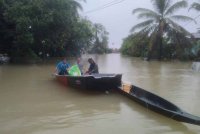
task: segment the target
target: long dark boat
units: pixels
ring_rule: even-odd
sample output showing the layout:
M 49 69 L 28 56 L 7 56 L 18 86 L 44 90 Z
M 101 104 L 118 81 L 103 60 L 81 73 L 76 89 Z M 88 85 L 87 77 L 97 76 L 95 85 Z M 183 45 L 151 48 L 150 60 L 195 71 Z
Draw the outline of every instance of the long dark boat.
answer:
M 177 106 L 170 102 L 156 95 L 136 86 L 128 84 L 121 84 L 123 85 L 119 88 L 118 88 L 120 92 L 121 93 L 129 97 L 143 106 L 153 111 L 161 114 L 177 121 L 193 124 L 198 125 L 200 125 L 200 117 L 192 115 L 184 111 Z
M 122 74 L 98 74 L 88 75 L 78 76 L 62 75 L 54 74 L 57 80 L 64 84 L 64 85 L 76 88 L 88 90 L 95 90 L 104 91 L 112 89 L 116 89 L 119 86 L 121 86 L 121 82 Z

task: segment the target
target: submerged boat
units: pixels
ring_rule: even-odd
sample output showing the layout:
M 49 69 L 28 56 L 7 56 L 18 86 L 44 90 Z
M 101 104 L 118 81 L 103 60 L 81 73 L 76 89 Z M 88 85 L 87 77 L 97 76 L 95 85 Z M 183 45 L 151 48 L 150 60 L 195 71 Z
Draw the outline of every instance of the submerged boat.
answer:
M 161 114 L 177 121 L 193 124 L 198 125 L 200 125 L 200 117 L 192 115 L 184 111 L 177 106 L 170 102 L 158 96 L 143 89 L 130 84 L 121 84 L 123 85 L 119 88 L 118 88 L 120 92 L 121 93 L 129 97 L 143 106 L 146 107 L 146 108 Z
M 122 74 L 102 74 L 84 75 L 80 76 L 62 75 L 54 74 L 57 80 L 67 86 L 68 86 L 81 89 L 90 90 L 95 90 L 104 91 L 112 89 L 117 89 L 117 87 L 121 86 L 121 82 Z

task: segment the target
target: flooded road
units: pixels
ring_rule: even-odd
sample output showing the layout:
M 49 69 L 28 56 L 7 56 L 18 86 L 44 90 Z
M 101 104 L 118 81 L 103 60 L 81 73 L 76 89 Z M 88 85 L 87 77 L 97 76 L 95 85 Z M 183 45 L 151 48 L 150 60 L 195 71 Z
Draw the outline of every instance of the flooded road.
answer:
M 105 94 L 88 94 L 72 88 L 65 87 L 56 82 L 51 74 L 54 70 L 55 63 L 51 64 L 41 65 L 6 65 L 0 66 L 0 134 L 86 134 L 100 134 L 104 133 L 109 134 L 120 134 L 124 133 L 129 134 L 200 134 L 200 127 L 193 125 L 177 122 L 156 113 L 149 111 L 128 98 L 117 93 Z M 155 61 L 147 62 L 140 59 L 122 56 L 118 54 L 112 54 L 108 55 L 92 56 L 97 62 L 99 66 L 99 71 L 103 73 L 123 73 L 123 81 L 127 81 L 161 96 L 166 99 L 174 103 L 187 112 L 200 116 L 200 111 L 199 107 L 200 101 L 200 74 L 191 70 L 192 62 L 161 62 Z M 88 56 L 82 58 L 86 60 Z M 73 60 L 69 62 L 73 65 Z

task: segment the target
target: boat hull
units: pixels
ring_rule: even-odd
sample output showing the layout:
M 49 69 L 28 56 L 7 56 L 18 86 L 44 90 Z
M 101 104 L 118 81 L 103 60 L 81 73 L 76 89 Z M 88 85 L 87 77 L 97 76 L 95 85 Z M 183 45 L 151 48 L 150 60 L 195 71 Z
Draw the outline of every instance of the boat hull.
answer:
M 62 84 L 66 86 L 68 85 L 67 81 L 67 77 L 64 75 L 59 75 L 55 74 L 55 76 L 57 80 L 58 81 Z
M 104 91 L 112 89 L 116 89 L 119 86 L 121 86 L 121 81 L 122 75 L 120 74 L 96 74 L 92 75 L 78 76 L 60 75 L 55 74 L 57 80 L 64 84 L 64 85 L 69 86 L 75 88 L 87 90 L 95 90 Z
M 184 111 L 177 106 L 170 102 L 156 95 L 136 86 L 132 85 L 125 86 L 123 85 L 122 87 L 118 88 L 120 93 L 127 96 L 132 99 L 136 102 L 149 109 L 153 111 L 158 113 L 175 120 L 178 121 L 192 124 L 199 125 L 200 125 L 200 117 L 192 115 Z

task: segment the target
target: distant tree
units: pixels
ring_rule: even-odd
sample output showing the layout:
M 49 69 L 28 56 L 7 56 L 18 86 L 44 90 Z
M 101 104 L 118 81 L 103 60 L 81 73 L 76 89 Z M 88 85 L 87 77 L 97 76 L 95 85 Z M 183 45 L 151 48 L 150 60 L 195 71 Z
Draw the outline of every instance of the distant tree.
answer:
M 94 38 L 95 38 L 93 30 L 93 26 L 92 22 L 86 19 L 79 19 L 78 24 L 77 22 L 73 28 L 72 27 L 73 32 L 71 34 L 70 39 L 68 43 L 68 45 L 66 45 L 65 49 L 71 51 L 72 51 L 76 54 L 80 54 L 89 50 L 93 43 Z
M 12 23 L 7 22 L 5 18 L 5 14 L 7 10 L 7 4 L 5 0 L 0 0 L 0 53 L 6 53 L 10 55 L 10 51 L 11 45 L 14 37 L 15 31 L 14 33 L 15 25 Z
M 200 60 L 200 41 L 198 40 L 196 41 L 195 41 L 191 50 L 191 51 L 194 56 L 196 60 Z M 191 3 L 193 4 L 191 5 L 189 10 L 191 10 L 192 9 L 198 11 L 196 12 L 200 12 L 200 1 L 198 0 L 198 2 Z M 200 29 L 198 27 L 198 33 L 200 33 Z
M 123 43 L 121 49 L 120 49 L 122 54 L 126 55 L 130 55 L 136 57 L 145 57 L 147 56 L 148 46 L 145 44 L 148 44 L 149 40 L 149 38 L 148 37 L 136 34 L 132 34 L 130 35 L 126 38 L 123 41 Z
M 103 54 L 101 53 L 106 53 L 108 49 L 108 34 L 109 34 L 106 30 L 104 26 L 101 24 L 96 23 L 93 25 L 93 29 L 94 37 L 95 37 L 94 40 L 94 44 L 91 49 L 90 52 L 93 53 L 98 53 Z
M 133 10 L 133 14 L 139 13 L 138 14 L 138 18 L 141 19 L 146 19 L 146 20 L 134 26 L 131 30 L 133 33 L 137 30 L 140 30 L 136 32 L 139 34 L 143 33 L 143 35 L 151 37 L 150 38 L 148 52 L 148 58 L 150 59 L 155 50 L 158 59 L 162 59 L 163 47 L 163 38 L 165 37 L 170 38 L 170 42 L 176 45 L 177 53 L 178 55 L 179 50 L 185 47 L 181 45 L 186 45 L 183 41 L 187 40 L 186 36 L 191 34 L 184 28 L 174 21 L 193 21 L 193 19 L 187 16 L 181 15 L 174 15 L 176 11 L 187 7 L 187 1 L 183 0 L 173 3 L 173 0 L 151 0 L 152 3 L 154 7 L 154 10 L 152 10 L 144 8 L 137 8 Z
M 38 56 L 45 57 L 47 53 L 51 56 L 55 56 L 74 55 L 80 54 L 83 49 L 87 49 L 88 46 L 92 44 L 92 40 L 94 40 L 93 28 L 93 24 L 89 21 L 85 19 L 82 19 L 78 12 L 82 10 L 80 3 L 75 0 L 0 0 L 0 53 L 6 52 L 13 57 L 32 57 Z
M 108 33 L 102 25 L 98 24 L 97 25 L 93 24 L 88 20 L 81 17 L 79 13 L 82 9 L 80 1 L 74 0 L 0 0 L 0 53 L 8 53 L 12 58 L 19 57 L 26 57 L 45 58 L 47 55 L 53 57 L 71 55 L 69 56 L 80 55 L 84 51 L 88 51 L 89 48 L 96 45 L 98 47 L 93 47 L 95 52 L 97 50 L 98 53 L 103 53 L 106 51 L 108 43 Z

